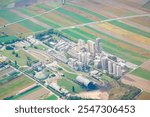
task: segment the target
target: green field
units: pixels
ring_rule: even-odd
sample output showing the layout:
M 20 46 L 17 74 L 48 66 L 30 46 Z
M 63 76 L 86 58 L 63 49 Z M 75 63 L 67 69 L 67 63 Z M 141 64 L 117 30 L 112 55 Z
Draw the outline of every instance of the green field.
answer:
M 57 100 L 58 98 L 54 95 L 52 95 L 48 97 L 44 100 Z
M 57 82 L 59 86 L 64 88 L 68 90 L 69 92 L 73 93 L 72 90 L 73 85 L 75 89 L 75 92 L 79 92 L 82 91 L 82 88 L 77 84 L 69 80 L 65 79 L 59 79 L 61 80 L 57 80 L 59 81 Z
M 137 68 L 139 69 L 134 70 L 131 74 L 138 76 L 147 80 L 150 80 L 150 72 L 142 68 Z
M 8 82 L 13 79 L 17 78 L 19 75 L 21 73 L 16 71 L 14 72 L 8 76 L 4 77 L 1 79 L 0 80 L 0 84 L 4 84 Z
M 0 10 L 0 18 L 1 18 L 9 22 L 14 22 L 20 20 L 24 19 L 20 17 L 14 13 L 11 12 L 7 10 Z
M 74 74 L 63 71 L 63 75 L 64 74 L 66 78 L 74 79 L 79 75 L 75 74 Z
M 25 20 L 25 21 L 19 23 L 19 24 L 28 29 L 32 31 L 33 32 L 45 30 L 46 28 L 43 27 L 37 24 L 36 24 L 29 20 Z
M 1 36 L 0 39 L 0 44 L 7 44 L 12 43 L 18 40 L 20 40 L 15 36 Z
M 42 15 L 42 16 L 35 17 L 36 20 L 37 18 L 37 20 L 42 22 L 54 28 L 58 28 L 61 26 L 59 25 L 55 22 L 50 19 L 49 19 Z M 22 9 L 18 9 L 18 11 L 24 14 L 30 16 L 34 16 L 38 14 L 34 12 L 34 13 L 27 9 L 28 8 L 24 8 Z
M 59 12 L 69 16 L 81 22 L 86 23 L 92 22 L 93 21 L 80 15 L 75 13 L 62 8 L 60 8 L 56 10 L 59 11 Z
M 114 81 L 112 78 L 107 75 L 103 74 L 101 78 L 101 80 L 108 82 L 110 82 Z
M 23 19 L 23 18 L 19 16 L 14 13 L 7 10 L 1 10 L 0 13 L 0 17 L 5 20 L 11 23 L 14 22 L 18 21 Z M 44 30 L 45 30 L 45 28 L 37 24 L 36 24 L 33 22 L 29 20 L 25 20 L 21 22 L 19 22 L 17 23 L 26 28 L 27 28 L 27 29 L 32 31 L 33 32 Z
M 19 56 L 17 58 L 16 56 L 12 54 L 13 50 L 4 50 L 0 53 L 3 55 L 7 57 L 11 60 L 13 61 L 17 61 L 17 64 L 21 66 L 27 65 L 27 57 L 28 57 L 32 60 L 30 60 L 32 63 L 38 60 L 36 60 L 36 59 L 24 51 L 22 50 L 16 51 L 16 54 L 17 52 Z
M 2 99 L 8 96 L 10 96 L 14 95 L 19 91 L 27 87 L 28 86 L 29 86 L 35 82 L 33 81 L 28 78 L 24 76 L 20 76 L 22 77 L 18 77 L 18 78 L 11 81 L 3 85 L 0 85 L 0 99 Z

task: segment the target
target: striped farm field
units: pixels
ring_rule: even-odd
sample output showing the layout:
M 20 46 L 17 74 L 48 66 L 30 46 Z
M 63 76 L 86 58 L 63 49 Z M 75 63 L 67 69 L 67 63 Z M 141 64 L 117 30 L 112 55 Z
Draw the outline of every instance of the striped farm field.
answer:
M 149 17 L 140 17 L 138 18 L 133 18 L 129 20 L 132 21 L 147 27 L 150 27 L 150 24 L 146 22 L 150 22 L 150 21 Z
M 142 68 L 137 68 L 139 69 L 134 70 L 131 74 L 138 76 L 145 79 L 150 80 L 150 72 L 149 71 Z
M 70 16 L 73 18 L 78 20 L 82 22 L 83 23 L 88 23 L 92 21 L 93 20 L 91 20 L 80 15 L 76 13 L 70 11 L 63 8 L 59 8 L 58 10 L 57 8 L 57 11 Z
M 73 25 L 72 21 L 65 19 L 59 15 L 54 12 L 52 13 L 44 14 L 45 17 L 57 23 L 58 25 L 63 26 Z
M 61 24 L 63 26 L 70 25 L 74 25 L 79 22 L 77 21 L 79 20 L 76 20 L 73 18 L 63 13 L 57 11 L 53 11 L 53 13 L 50 13 L 50 12 L 46 14 L 42 15 L 43 17 L 45 15 L 47 18 L 56 24 L 58 23 L 61 27 Z M 41 9 L 45 11 L 42 12 L 46 12 L 50 10 L 59 6 L 58 4 L 40 4 L 42 5 L 38 5 L 34 7 L 33 8 L 37 7 L 35 8 L 40 8 L 41 11 Z M 56 17 L 58 18 L 55 18 Z
M 110 23 L 114 25 L 124 29 L 131 32 L 141 35 L 145 37 L 150 38 L 150 33 L 148 32 L 146 32 L 142 30 L 128 25 L 119 21 L 111 21 Z
M 134 27 L 119 21 L 113 21 L 109 22 L 109 23 L 119 27 L 125 30 L 130 31 L 137 34 L 141 35 L 145 37 L 149 37 L 148 38 L 150 37 L 150 33 L 144 31 L 138 28 L 136 28 Z M 101 19 L 102 20 L 109 19 L 107 17 L 100 14 L 94 12 L 83 7 L 71 4 L 66 4 L 69 6 L 80 10 L 95 16 Z
M 0 10 L 0 15 L 1 19 L 5 20 L 10 23 L 18 21 L 23 19 L 23 18 L 19 16 L 14 13 L 11 12 L 7 10 L 2 10 L 1 12 Z M 24 21 L 16 23 L 24 27 L 25 29 L 26 27 L 28 31 L 29 30 L 33 32 L 40 31 L 40 30 L 44 30 L 45 28 L 36 24 L 29 20 L 26 20 Z
M 45 30 L 45 28 L 34 23 L 29 20 L 25 20 L 27 21 L 20 22 L 19 24 L 32 31 L 33 32 Z
M 59 25 L 55 22 L 53 21 L 49 18 L 47 18 L 42 15 L 34 18 L 37 19 L 37 20 L 49 25 L 50 26 L 54 28 L 57 28 L 61 26 Z M 37 15 L 37 13 L 32 11 L 32 12 L 27 9 L 19 9 L 18 11 L 24 14 L 29 16 L 33 16 Z
M 83 7 L 71 4 L 67 4 L 67 6 L 69 6 L 83 11 L 90 14 L 95 16 L 102 20 L 108 19 L 108 18 L 100 14 L 94 12 Z
M 65 6 L 64 9 L 75 13 L 78 14 L 79 14 L 84 17 L 89 19 L 90 20 L 95 21 L 99 20 L 99 18 L 89 13 L 83 11 L 79 9 L 73 8 L 75 7 Z
M 11 12 L 7 10 L 0 10 L 0 17 L 5 20 L 9 22 L 13 22 L 24 19 Z
M 105 29 L 110 31 L 116 34 L 116 35 L 120 35 L 126 38 L 130 39 L 134 41 L 136 41 L 140 43 L 147 44 L 145 45 L 150 45 L 150 39 L 146 37 L 142 36 L 138 34 L 133 33 L 118 27 L 108 23 L 101 23 L 96 25 L 98 26 Z
M 86 27 L 82 27 L 81 29 L 91 34 L 93 34 L 97 37 L 100 37 L 108 39 L 113 41 L 113 43 L 116 43 L 119 47 L 119 45 L 123 48 L 127 49 L 134 52 L 135 53 L 141 54 L 139 55 L 147 58 L 149 58 L 150 56 L 148 53 L 150 52 L 145 49 L 141 48 L 139 48 L 139 47 L 124 41 L 119 39 L 115 37 L 100 31 L 88 26 L 84 26 Z
M 34 82 L 34 81 L 23 75 L 19 77 L 3 85 L 0 85 L 0 99 L 6 98 L 6 97 L 14 95 L 19 91 L 35 83 Z
M 45 4 L 40 4 L 35 7 L 43 9 L 47 11 L 51 10 L 51 8 Z

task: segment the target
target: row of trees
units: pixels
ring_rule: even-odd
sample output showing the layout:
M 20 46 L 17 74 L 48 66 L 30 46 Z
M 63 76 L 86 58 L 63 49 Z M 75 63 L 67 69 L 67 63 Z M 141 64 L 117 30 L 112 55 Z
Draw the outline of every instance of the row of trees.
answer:
M 35 38 L 41 40 L 43 40 L 43 36 L 48 35 L 51 37 L 53 37 L 50 35 L 54 34 L 58 36 L 59 37 L 61 37 L 68 38 L 65 36 L 60 32 L 53 29 L 49 29 L 49 30 L 43 32 L 37 33 L 35 34 Z

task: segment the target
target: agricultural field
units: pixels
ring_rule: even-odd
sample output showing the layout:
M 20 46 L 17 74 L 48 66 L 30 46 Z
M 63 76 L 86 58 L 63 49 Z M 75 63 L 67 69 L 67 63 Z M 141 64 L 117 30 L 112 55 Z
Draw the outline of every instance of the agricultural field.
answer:
M 16 39 L 18 38 L 14 36 L 1 36 L 0 39 L 0 44 L 7 44 L 15 42 L 19 40 L 20 39 Z
M 1 99 L 14 95 L 20 91 L 20 90 L 29 86 L 35 82 L 31 80 L 30 79 L 23 75 L 19 77 L 3 85 L 0 85 L 0 99 Z
M 147 80 L 150 80 L 150 72 L 146 70 L 144 70 L 143 68 L 139 68 L 130 73 L 136 76 L 138 76 Z
M 136 72 L 136 75 L 130 74 L 128 74 L 124 76 L 123 77 L 121 80 L 123 83 L 134 86 L 140 88 L 145 91 L 148 92 L 150 92 L 150 87 L 149 89 L 150 84 L 150 80 L 147 80 L 150 78 L 146 79 L 145 76 L 143 77 L 143 74 L 140 70 L 140 73 L 138 73 L 137 74 L 136 69 L 134 73 Z M 136 76 L 138 75 L 142 76 L 142 77 Z M 146 73 L 147 75 L 147 72 Z
M 57 100 L 58 98 L 54 95 L 52 95 L 46 98 L 44 99 L 47 100 Z
M 140 100 L 149 100 L 150 98 L 150 93 L 144 92 L 142 92 L 141 95 L 140 95 L 135 99 Z
M 57 81 L 57 83 L 59 86 L 64 88 L 68 90 L 69 92 L 74 93 L 72 89 L 73 86 L 75 88 L 75 92 L 79 92 L 83 90 L 80 86 L 80 85 L 77 84 L 72 81 L 65 79 L 61 79 Z
M 33 88 L 29 90 L 22 94 L 18 97 L 15 99 L 26 100 L 40 100 L 48 96 L 50 97 L 46 100 L 53 100 L 58 98 L 56 96 L 51 94 L 50 91 L 49 91 L 46 89 L 40 86 L 37 87 Z

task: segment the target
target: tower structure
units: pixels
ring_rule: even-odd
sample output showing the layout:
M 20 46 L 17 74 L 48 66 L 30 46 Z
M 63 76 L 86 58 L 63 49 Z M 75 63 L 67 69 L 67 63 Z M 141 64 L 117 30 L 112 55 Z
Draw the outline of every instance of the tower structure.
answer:
M 101 53 L 102 49 L 102 39 L 100 38 L 96 38 L 95 49 L 96 53 Z

